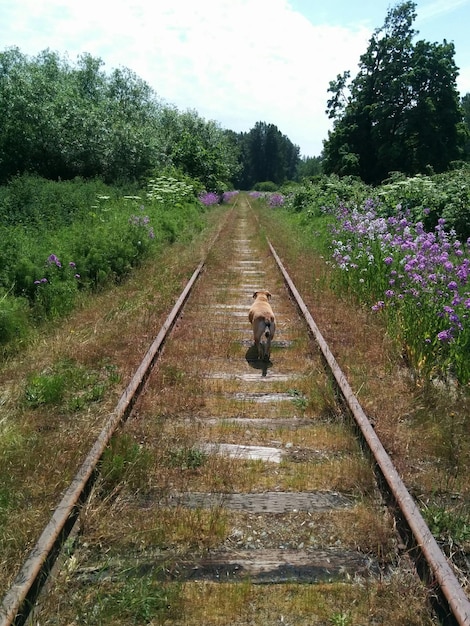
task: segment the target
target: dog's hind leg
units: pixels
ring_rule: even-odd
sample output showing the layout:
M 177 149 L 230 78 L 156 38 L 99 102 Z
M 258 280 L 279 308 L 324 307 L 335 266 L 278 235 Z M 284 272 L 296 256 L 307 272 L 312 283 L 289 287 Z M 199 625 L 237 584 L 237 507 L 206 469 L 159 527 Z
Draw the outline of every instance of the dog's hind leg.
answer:
M 265 359 L 269 361 L 270 360 L 271 350 L 271 338 L 270 335 L 267 339 L 265 347 L 264 352 Z
M 262 359 L 263 351 L 262 341 L 263 331 L 263 321 L 258 319 L 253 322 L 253 337 L 255 346 L 257 350 L 258 359 Z
M 266 320 L 265 325 L 264 336 L 266 340 L 263 346 L 263 350 L 264 354 L 263 356 L 265 360 L 269 360 L 270 359 L 271 349 L 271 336 L 272 338 L 271 329 L 271 322 Z

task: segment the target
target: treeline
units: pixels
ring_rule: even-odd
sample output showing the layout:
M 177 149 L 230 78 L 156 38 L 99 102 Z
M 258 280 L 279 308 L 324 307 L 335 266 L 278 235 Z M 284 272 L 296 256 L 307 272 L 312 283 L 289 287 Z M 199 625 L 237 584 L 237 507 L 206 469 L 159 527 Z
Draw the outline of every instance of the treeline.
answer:
M 108 76 L 104 71 L 102 61 L 87 54 L 80 56 L 75 64 L 47 49 L 32 59 L 27 57 L 16 48 L 0 52 L 0 183 L 4 183 L 16 175 L 27 171 L 51 180 L 99 177 L 107 183 L 140 179 L 153 171 L 172 166 L 200 181 L 206 188 L 226 187 L 240 169 L 236 148 L 216 122 L 203 120 L 195 111 L 180 112 L 174 107 L 162 104 L 150 86 L 127 68 L 114 69 Z
M 31 59 L 14 47 L 0 53 L 0 185 L 19 174 L 32 173 L 51 180 L 68 180 L 78 177 L 88 179 L 97 177 L 110 184 L 141 180 L 156 171 L 173 168 L 199 182 L 204 189 L 220 191 L 231 187 L 249 188 L 256 182 L 270 180 L 279 185 L 295 177 L 299 158 L 299 149 L 273 125 L 260 122 L 249 132 L 239 134 L 223 129 L 214 121 L 207 121 L 194 111 L 181 111 L 162 102 L 150 86 L 129 69 L 121 68 L 105 73 L 101 59 L 83 53 L 75 63 L 47 49 Z
M 13 47 L 0 54 L 0 185 L 19 174 L 33 173 L 51 180 L 91 179 L 98 178 L 109 184 L 144 181 L 155 174 L 172 168 L 195 181 L 202 188 L 219 193 L 229 188 L 250 189 L 264 185 L 265 189 L 323 173 L 358 177 L 367 183 L 378 184 L 397 172 L 410 176 L 443 172 L 463 161 L 470 161 L 470 93 L 460 99 L 456 86 L 458 71 L 454 59 L 454 45 L 445 41 L 441 44 L 415 40 L 416 3 L 407 0 L 389 10 L 383 26 L 373 33 L 366 51 L 360 58 L 359 74 L 351 80 L 349 71 L 330 82 L 327 112 L 333 123 L 320 156 L 300 159 L 300 149 L 274 124 L 260 121 L 248 132 L 236 133 L 202 117 L 195 111 L 181 111 L 163 102 L 148 84 L 127 68 L 115 69 L 106 74 L 102 60 L 83 53 L 75 63 L 47 49 L 31 59 Z
M 297 177 L 300 160 L 300 148 L 292 143 L 274 124 L 267 124 L 259 121 L 248 133 L 242 133 L 233 136 L 239 148 L 241 169 L 237 179 L 237 187 L 243 189 L 253 189 L 257 183 L 270 181 L 276 185 L 280 185 L 289 180 L 293 180 Z

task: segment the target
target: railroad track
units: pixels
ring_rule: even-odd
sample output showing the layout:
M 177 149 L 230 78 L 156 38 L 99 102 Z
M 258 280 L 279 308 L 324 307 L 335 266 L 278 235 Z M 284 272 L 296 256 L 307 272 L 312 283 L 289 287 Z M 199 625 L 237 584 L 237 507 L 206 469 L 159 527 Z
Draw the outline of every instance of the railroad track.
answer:
M 443 623 L 470 625 L 470 603 L 436 543 L 271 244 L 264 242 L 246 198 L 241 197 L 204 262 L 199 264 L 108 421 L 5 598 L 0 613 L 0 626 L 25 623 L 33 616 L 37 623 L 294 624 L 437 623 L 432 607 Z M 257 361 L 247 317 L 253 291 L 266 287 L 272 292 L 277 324 L 271 363 Z

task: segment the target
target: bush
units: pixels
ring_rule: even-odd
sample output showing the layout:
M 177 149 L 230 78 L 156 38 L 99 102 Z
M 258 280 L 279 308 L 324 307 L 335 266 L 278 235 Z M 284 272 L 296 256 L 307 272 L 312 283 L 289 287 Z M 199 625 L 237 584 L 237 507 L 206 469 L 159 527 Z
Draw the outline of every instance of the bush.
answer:
M 17 343 L 26 338 L 29 330 L 29 309 L 27 300 L 6 294 L 0 293 L 0 346 L 10 343 Z
M 311 180 L 295 186 L 289 186 L 289 191 L 288 198 L 285 207 L 295 212 L 304 213 L 309 217 L 318 217 L 326 212 L 330 212 L 337 206 L 339 202 L 345 202 L 349 203 L 354 202 L 359 203 L 371 195 L 371 188 L 363 183 L 359 179 L 352 177 L 346 177 L 340 178 L 335 175 L 328 176 L 323 175 L 315 177 Z
M 445 224 L 442 218 L 433 231 L 426 232 L 421 222 L 413 223 L 404 212 L 385 219 L 378 214 L 373 200 L 369 199 L 360 207 L 349 208 L 344 204 L 339 206 L 331 246 L 334 260 L 341 273 L 341 281 L 360 301 L 371 306 L 373 311 L 385 314 L 390 334 L 394 337 L 416 373 L 426 379 L 451 376 L 461 384 L 470 382 L 470 363 L 469 354 L 470 338 L 469 315 L 470 301 L 468 288 L 470 272 L 470 246 L 464 246 L 444 228 Z M 419 330 L 415 325 L 419 315 Z
M 79 290 L 95 291 L 123 279 L 153 251 L 184 237 L 191 237 L 202 228 L 205 208 L 195 197 L 195 190 L 187 179 L 181 180 L 168 176 L 156 177 L 149 182 L 146 192 L 118 197 L 117 190 L 106 188 L 98 182 L 85 183 L 79 180 L 66 183 L 56 183 L 31 176 L 23 176 L 14 180 L 8 188 L 0 187 L 0 211 L 13 211 L 8 223 L 0 228 L 0 345 L 6 345 L 14 339 L 23 337 L 30 322 L 39 323 L 68 314 L 74 308 Z M 54 189 L 62 199 L 52 210 L 44 205 L 54 197 Z M 44 210 L 45 222 L 39 218 Z M 25 213 L 21 212 L 22 202 L 26 208 Z M 67 200 L 67 189 L 73 198 Z M 56 221 L 48 218 L 55 213 Z M 71 210 L 76 200 L 76 211 Z
M 91 181 L 85 181 L 79 178 L 69 181 L 52 181 L 30 174 L 23 174 L 12 179 L 8 185 L 0 187 L 0 218 L 3 224 L 12 226 L 19 225 L 28 229 L 54 229 L 70 224 L 80 217 L 86 216 L 100 195 L 109 195 L 114 192 L 99 180 Z
M 470 167 L 464 166 L 459 169 L 431 176 L 418 175 L 408 179 L 401 174 L 395 174 L 388 182 L 377 189 L 375 194 L 382 204 L 381 213 L 386 216 L 394 215 L 399 204 L 402 210 L 407 211 L 411 219 L 415 222 L 422 221 L 427 230 L 432 230 L 437 225 L 440 218 L 445 218 L 447 230 L 454 229 L 459 239 L 464 242 L 470 235 Z
M 470 290 L 470 242 L 464 243 L 470 233 L 470 168 L 443 174 L 406 178 L 402 175 L 395 175 L 385 184 L 373 189 L 357 180 L 323 176 L 290 190 L 284 206 L 289 212 L 289 219 L 312 236 L 312 244 L 320 253 L 332 255 L 337 267 L 335 274 L 336 287 L 346 289 L 384 318 L 388 331 L 418 376 L 426 379 L 451 377 L 464 385 L 470 382 Z
M 220 200 L 220 195 L 214 192 L 204 192 L 200 194 L 199 194 L 198 198 L 201 203 L 205 206 L 210 206 L 218 204 Z
M 278 185 L 271 181 L 263 181 L 265 182 L 260 182 L 255 184 L 254 186 L 254 190 L 264 192 L 274 192 L 278 190 Z

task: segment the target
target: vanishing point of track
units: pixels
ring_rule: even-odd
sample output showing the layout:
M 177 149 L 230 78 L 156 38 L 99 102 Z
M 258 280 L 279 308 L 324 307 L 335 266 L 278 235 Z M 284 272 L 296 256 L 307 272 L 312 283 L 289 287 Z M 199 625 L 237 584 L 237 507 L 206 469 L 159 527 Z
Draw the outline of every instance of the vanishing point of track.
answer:
M 120 399 L 115 409 L 63 497 L 3 601 L 0 611 L 0 626 L 26 622 L 70 533 L 79 531 L 81 512 L 99 475 L 100 461 L 114 434 L 130 419 L 143 391 L 150 382 L 170 339 L 185 353 L 192 352 L 192 342 L 206 342 L 206 359 L 194 366 L 201 387 L 208 381 L 207 389 L 202 391 L 204 408 L 197 416 L 198 421 L 235 423 L 256 440 L 255 429 L 273 430 L 276 420 L 288 429 L 302 429 L 308 421 L 282 408 L 297 402 L 298 408 L 306 401 L 302 394 L 294 391 L 297 378 L 312 369 L 310 343 L 314 340 L 320 360 L 335 389 L 342 412 L 348 415 L 366 452 L 370 457 L 384 501 L 393 515 L 405 549 L 416 561 L 419 572 L 431 587 L 443 622 L 470 626 L 470 603 L 402 481 L 272 245 L 260 254 L 258 238 L 248 227 L 255 222 L 247 200 L 243 199 L 230 212 L 225 224 L 231 223 L 231 241 L 222 244 L 223 231 L 212 244 L 218 247 L 219 267 L 225 266 L 223 275 L 212 274 L 206 259 L 200 262 Z M 314 563 L 319 554 L 301 548 L 283 551 L 282 558 L 276 550 L 238 550 L 238 560 L 232 554 L 205 560 L 204 564 L 186 566 L 193 572 L 215 571 L 220 579 L 222 571 L 227 580 L 237 580 L 237 570 L 244 572 L 255 582 L 295 580 L 306 583 L 314 570 L 324 568 L 333 578 L 341 572 L 364 575 L 375 567 L 368 559 L 346 552 L 337 557 L 333 551 L 321 553 L 328 564 Z M 178 492 L 168 495 L 173 505 L 204 508 L 214 506 L 264 515 L 301 511 L 313 513 L 331 508 L 341 509 L 351 506 L 351 497 L 336 490 L 272 490 L 256 487 L 249 493 Z M 271 364 L 256 362 L 251 347 L 251 336 L 246 314 L 253 291 L 265 287 L 274 293 L 273 306 L 278 320 Z M 241 462 L 251 459 L 272 466 L 293 455 L 292 445 L 261 441 L 243 445 L 206 441 L 199 442 L 204 454 L 231 457 Z M 218 394 L 229 398 L 235 408 L 229 415 L 216 415 L 209 396 Z M 283 360 L 283 355 L 298 350 L 298 369 L 292 369 L 292 360 Z M 213 353 L 214 335 L 218 335 L 220 351 Z M 238 353 L 228 346 L 238 344 Z

